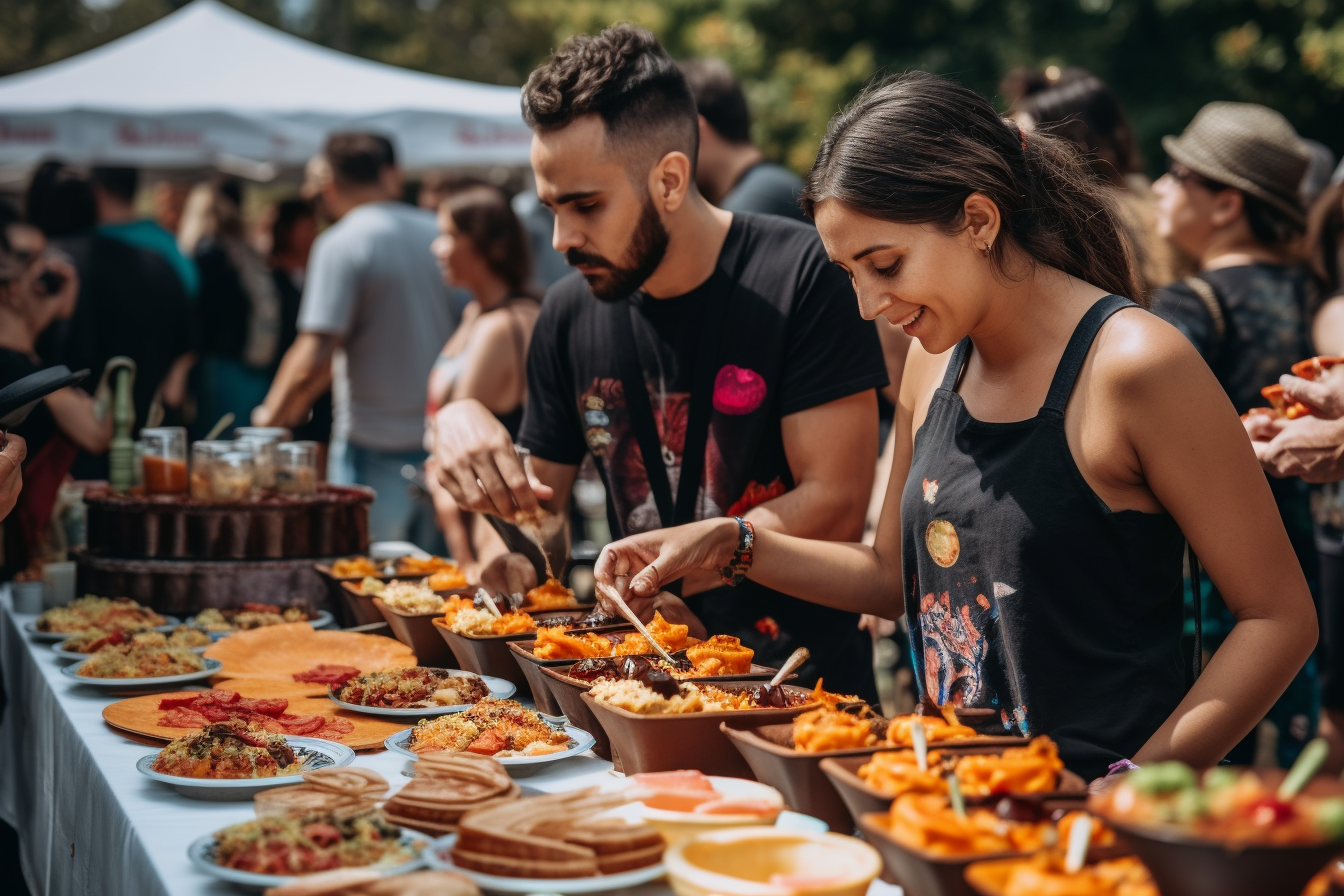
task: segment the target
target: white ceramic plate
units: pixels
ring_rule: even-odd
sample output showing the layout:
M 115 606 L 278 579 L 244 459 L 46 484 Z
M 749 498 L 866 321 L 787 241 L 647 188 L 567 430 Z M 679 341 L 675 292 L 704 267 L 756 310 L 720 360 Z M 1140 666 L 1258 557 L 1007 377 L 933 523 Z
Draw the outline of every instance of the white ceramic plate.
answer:
M 218 864 L 215 859 L 215 837 L 211 834 L 193 841 L 188 848 L 188 858 L 197 869 L 216 878 L 255 889 L 278 887 L 299 880 L 304 876 L 269 875 L 253 873 L 225 867 Z M 423 856 L 429 852 L 429 847 L 425 846 L 417 857 L 405 863 L 387 868 L 385 873 L 391 876 L 424 867 L 426 862 Z M 409 846 L 418 843 L 425 844 L 428 838 L 406 834 L 402 838 L 403 843 Z M 374 865 L 372 870 L 383 870 Z
M 563 751 L 535 756 L 495 757 L 498 762 L 505 766 L 533 765 L 559 761 L 579 755 L 591 748 L 595 742 L 593 736 L 587 732 L 575 727 L 566 725 L 563 730 L 570 738 L 573 743 L 570 747 Z M 412 759 L 420 758 L 419 754 L 412 751 L 406 746 L 409 740 L 412 729 L 408 728 L 391 736 L 384 741 L 384 746 L 390 751 Z
M 324 610 L 319 610 L 314 613 L 308 622 L 314 629 L 325 629 L 333 624 L 334 618 L 331 612 Z M 235 632 L 207 632 L 215 642 L 220 640 Z M 188 618 L 185 624 L 191 628 L 195 628 L 195 616 Z
M 52 645 L 52 650 L 55 655 L 64 660 L 77 661 L 82 661 L 91 657 L 94 654 L 63 650 L 58 643 Z M 208 646 L 189 648 L 191 652 L 199 655 L 204 653 Z
M 205 779 L 168 775 L 153 770 L 151 766 L 159 753 L 143 756 L 136 764 L 137 770 L 152 780 L 169 785 L 186 797 L 204 800 L 239 800 L 250 799 L 261 791 L 280 786 L 302 783 L 302 772 L 276 777 L 252 779 Z M 286 741 L 300 759 L 304 759 L 303 772 L 322 768 L 346 766 L 353 762 L 356 753 L 350 748 L 330 740 L 302 737 L 287 737 Z
M 61 673 L 77 683 L 99 688 L 115 690 L 134 690 L 164 688 L 169 689 L 176 685 L 208 679 L 222 670 L 223 664 L 220 660 L 204 658 L 205 670 L 180 675 L 145 678 L 91 678 L 78 675 L 76 670 L 81 667 L 83 663 L 65 666 L 60 669 Z
M 635 886 L 657 880 L 665 875 L 664 865 L 660 863 L 631 871 L 593 877 L 566 879 L 520 878 L 495 876 L 460 868 L 452 862 L 450 850 L 458 837 L 455 833 L 434 842 L 424 854 L 430 868 L 458 873 L 468 877 L 484 890 L 505 893 L 521 894 L 544 893 L 562 893 L 568 896 L 609 891 Z
M 23 629 L 35 640 L 41 642 L 61 642 L 67 640 L 73 633 L 65 632 L 58 633 L 38 631 L 35 619 L 24 624 Z M 168 634 L 183 623 L 179 618 L 172 616 L 164 616 L 167 621 L 164 625 L 156 627 L 152 630 Z
M 330 690 L 328 694 L 330 700 L 341 708 L 356 712 L 377 716 L 414 719 L 434 717 L 461 712 L 475 704 L 439 705 L 399 708 L 367 706 L 341 701 Z M 451 677 L 476 676 L 482 679 L 489 690 L 489 697 L 497 699 L 506 699 L 513 696 L 517 689 L 515 684 L 505 679 L 458 670 L 440 670 L 451 673 Z

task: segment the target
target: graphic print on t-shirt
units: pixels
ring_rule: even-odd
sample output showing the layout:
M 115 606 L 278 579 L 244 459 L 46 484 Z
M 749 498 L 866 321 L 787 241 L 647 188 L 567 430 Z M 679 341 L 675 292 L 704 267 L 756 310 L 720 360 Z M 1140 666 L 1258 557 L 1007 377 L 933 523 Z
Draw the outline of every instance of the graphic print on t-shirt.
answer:
M 1026 702 L 1003 642 L 1012 635 L 1005 630 L 1005 618 L 1000 612 L 1000 603 L 1018 593 L 1012 586 L 995 581 L 985 590 L 982 577 L 971 575 L 957 579 L 943 591 L 926 591 L 920 599 L 919 618 L 926 693 L 940 705 L 998 709 L 1004 729 L 1017 729 L 1022 736 L 1030 736 L 1030 726 Z M 925 549 L 940 571 L 959 565 L 962 574 L 971 567 L 967 558 L 961 556 L 961 543 L 953 524 L 945 520 L 932 520 L 926 528 Z
M 629 422 L 623 384 L 619 378 L 596 378 L 578 398 L 588 448 L 605 463 L 617 515 L 629 533 L 647 532 L 661 527 L 657 506 L 645 469 L 645 461 Z M 768 486 L 751 481 L 740 496 L 731 494 L 731 472 L 719 447 L 712 422 L 706 439 L 704 472 L 697 498 L 696 519 L 745 513 L 748 509 L 782 494 L 787 489 L 777 476 Z M 675 493 L 679 485 L 691 398 L 688 392 L 662 392 L 650 387 L 650 402 L 670 489 Z M 725 364 L 716 379 L 713 401 L 716 413 L 740 416 L 756 410 L 765 400 L 767 387 L 763 378 L 752 370 Z

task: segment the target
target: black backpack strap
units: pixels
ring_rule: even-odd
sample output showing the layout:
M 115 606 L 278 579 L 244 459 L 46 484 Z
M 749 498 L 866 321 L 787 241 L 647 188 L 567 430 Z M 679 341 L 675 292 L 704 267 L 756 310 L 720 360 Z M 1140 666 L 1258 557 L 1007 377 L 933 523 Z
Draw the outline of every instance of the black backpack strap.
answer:
M 1199 276 L 1190 276 L 1181 281 L 1197 295 L 1210 318 L 1213 338 L 1206 361 L 1211 367 L 1216 361 L 1226 337 L 1227 324 L 1221 300 L 1210 282 Z

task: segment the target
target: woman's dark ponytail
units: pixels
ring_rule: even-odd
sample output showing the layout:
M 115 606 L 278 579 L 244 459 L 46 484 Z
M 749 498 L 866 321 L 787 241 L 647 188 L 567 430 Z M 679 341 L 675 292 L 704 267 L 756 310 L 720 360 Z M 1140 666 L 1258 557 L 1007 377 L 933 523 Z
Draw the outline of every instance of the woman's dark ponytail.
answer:
M 1096 182 L 1070 142 L 1039 133 L 1024 134 L 1018 126 L 1001 118 L 988 101 L 957 83 L 925 72 L 908 73 L 868 88 L 831 121 L 802 195 L 809 212 L 823 199 L 834 199 L 870 217 L 906 224 L 934 224 L 950 234 L 962 230 L 964 200 L 973 192 L 983 193 L 998 205 L 1010 241 L 1035 262 L 1062 270 L 1074 277 L 1144 304 L 1146 299 L 1119 213 L 1106 188 Z M 995 241 L 992 255 L 1002 271 L 1008 244 L 1002 239 Z

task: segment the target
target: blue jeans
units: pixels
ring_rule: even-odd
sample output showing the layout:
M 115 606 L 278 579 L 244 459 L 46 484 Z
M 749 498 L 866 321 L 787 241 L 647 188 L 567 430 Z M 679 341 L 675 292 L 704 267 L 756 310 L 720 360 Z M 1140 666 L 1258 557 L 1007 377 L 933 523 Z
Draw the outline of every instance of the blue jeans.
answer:
M 409 541 L 432 552 L 442 553 L 441 538 L 435 526 L 431 503 L 413 478 L 420 473 L 427 454 L 421 449 L 402 451 L 380 451 L 348 443 L 345 457 L 347 468 L 353 482 L 373 488 L 377 495 L 370 511 L 370 535 L 373 541 Z

